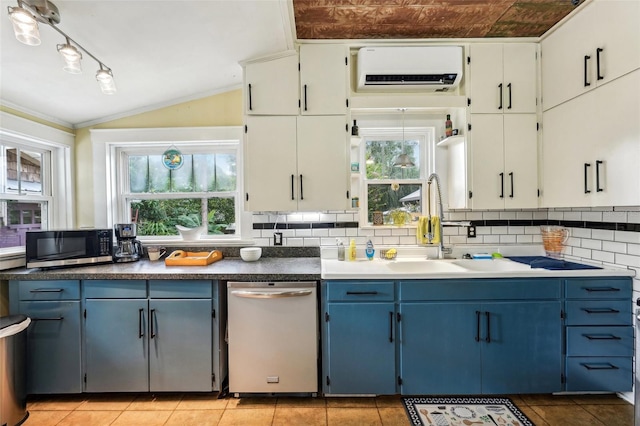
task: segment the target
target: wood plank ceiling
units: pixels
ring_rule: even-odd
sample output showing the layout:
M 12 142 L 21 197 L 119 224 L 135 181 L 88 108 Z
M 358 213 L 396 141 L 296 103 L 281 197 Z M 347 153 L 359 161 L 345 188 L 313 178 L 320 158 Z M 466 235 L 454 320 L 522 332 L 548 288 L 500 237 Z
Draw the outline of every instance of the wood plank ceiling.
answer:
M 298 39 L 428 39 L 451 38 L 533 37 L 540 36 L 569 13 L 584 0 L 293 0 L 296 31 Z

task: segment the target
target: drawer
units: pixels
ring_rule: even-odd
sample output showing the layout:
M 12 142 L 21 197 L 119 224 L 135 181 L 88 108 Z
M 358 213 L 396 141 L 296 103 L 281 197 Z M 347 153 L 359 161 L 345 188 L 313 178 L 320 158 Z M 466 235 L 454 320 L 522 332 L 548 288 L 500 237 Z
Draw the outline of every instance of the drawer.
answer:
M 149 298 L 212 298 L 212 281 L 208 280 L 149 280 Z
M 332 301 L 394 301 L 394 283 L 391 281 L 373 281 L 359 280 L 357 281 L 330 281 L 325 283 L 326 289 L 327 300 Z
M 458 300 L 540 300 L 561 299 L 561 282 L 557 279 L 468 279 L 464 280 L 452 279 L 445 280 L 419 280 L 399 281 L 399 297 L 401 301 L 409 301 Z
M 634 352 L 634 328 L 631 326 L 616 326 L 612 327 L 608 326 L 581 326 L 577 327 L 567 327 L 567 356 L 601 356 L 632 357 Z
M 82 280 L 84 298 L 88 299 L 91 298 L 147 298 L 147 293 L 146 280 Z
M 589 391 L 622 392 L 631 391 L 633 382 L 632 357 L 568 357 L 566 367 L 567 382 L 566 383 L 566 391 Z
M 75 280 L 36 280 L 34 281 L 18 281 L 19 293 L 20 300 L 30 301 L 43 300 L 79 300 L 80 296 L 80 288 L 79 281 Z
M 620 326 L 632 325 L 632 304 L 630 300 L 606 300 L 602 301 L 578 300 L 566 301 L 566 325 L 622 325 Z
M 572 279 L 566 281 L 566 299 L 631 299 L 632 295 L 632 283 L 630 278 L 619 277 L 615 278 L 596 278 Z

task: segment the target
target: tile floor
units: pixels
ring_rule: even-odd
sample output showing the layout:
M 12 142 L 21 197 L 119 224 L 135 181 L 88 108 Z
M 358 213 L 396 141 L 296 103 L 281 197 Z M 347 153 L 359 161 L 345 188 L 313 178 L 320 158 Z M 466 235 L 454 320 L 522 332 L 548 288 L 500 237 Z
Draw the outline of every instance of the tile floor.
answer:
M 250 426 L 273 425 L 308 426 L 321 425 L 357 426 L 372 425 L 409 425 L 400 397 L 394 396 L 351 398 L 274 398 L 233 398 L 217 399 L 217 394 L 89 394 L 62 396 L 43 396 L 31 397 L 28 402 L 29 417 L 24 426 L 100 426 L 104 425 L 127 426 L 177 425 L 182 426 L 224 426 L 235 425 Z M 554 396 L 550 395 L 517 395 L 510 398 L 537 426 L 633 426 L 633 405 L 613 395 Z

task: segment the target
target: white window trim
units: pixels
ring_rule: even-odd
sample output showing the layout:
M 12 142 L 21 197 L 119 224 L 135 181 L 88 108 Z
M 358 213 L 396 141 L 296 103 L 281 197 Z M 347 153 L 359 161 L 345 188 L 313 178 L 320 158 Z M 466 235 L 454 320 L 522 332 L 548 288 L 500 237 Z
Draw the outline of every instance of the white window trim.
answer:
M 252 223 L 250 213 L 245 213 L 243 195 L 243 135 L 241 126 L 222 127 L 151 128 L 147 129 L 90 129 L 93 152 L 93 164 L 94 176 L 104 176 L 106 179 L 94 179 L 94 199 L 102 199 L 106 200 L 107 209 L 95 208 L 94 224 L 98 227 L 112 228 L 113 224 L 121 222 L 126 213 L 120 204 L 116 189 L 119 183 L 115 174 L 116 166 L 119 159 L 119 148 L 140 147 L 150 143 L 166 143 L 167 147 L 181 143 L 188 143 L 193 146 L 210 143 L 214 141 L 237 141 L 237 150 L 238 154 L 237 163 L 237 194 L 236 201 L 239 220 L 236 230 L 237 234 L 225 237 L 203 238 L 197 241 L 187 242 L 191 246 L 217 245 L 224 246 L 253 244 L 251 236 L 251 227 Z M 139 237 L 144 242 L 148 242 L 169 244 L 184 243 L 179 236 L 167 236 L 165 237 Z
M 420 164 L 424 165 L 420 169 L 420 179 L 408 179 L 400 180 L 396 179 L 372 180 L 366 178 L 366 168 L 360 172 L 362 173 L 360 192 L 362 195 L 360 198 L 362 204 L 359 210 L 359 218 L 360 228 L 365 229 L 383 229 L 385 228 L 394 229 L 399 227 L 392 225 L 378 225 L 374 227 L 368 220 L 368 208 L 367 183 L 378 184 L 390 183 L 399 181 L 406 184 L 417 183 L 422 184 L 422 211 L 426 213 L 427 205 L 426 198 L 427 180 L 429 175 L 435 171 L 435 128 L 431 127 L 404 127 L 404 140 L 417 139 L 421 142 L 421 153 Z M 359 161 L 361 165 L 366 165 L 366 140 L 375 137 L 385 136 L 392 139 L 402 140 L 403 134 L 402 128 L 393 127 L 395 128 L 365 128 L 360 130 L 360 136 L 362 139 L 359 152 Z M 415 224 L 402 225 L 405 228 L 416 228 Z
M 49 203 L 51 221 L 48 225 L 48 229 L 69 229 L 75 226 L 74 192 L 75 186 L 72 178 L 74 171 L 74 155 L 75 135 L 20 117 L 0 111 L 0 136 L 7 142 L 38 149 L 46 149 L 51 151 L 51 169 L 49 173 L 51 189 L 51 197 L 46 197 Z M 24 247 L 14 248 L 0 249 L 0 269 L 17 266 L 7 259 L 24 259 Z

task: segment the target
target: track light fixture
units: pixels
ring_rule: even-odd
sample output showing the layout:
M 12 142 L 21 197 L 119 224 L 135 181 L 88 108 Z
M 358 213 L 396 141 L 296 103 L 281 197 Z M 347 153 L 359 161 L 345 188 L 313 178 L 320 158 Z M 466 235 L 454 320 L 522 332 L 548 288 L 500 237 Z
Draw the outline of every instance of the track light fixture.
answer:
M 111 69 L 56 26 L 60 23 L 60 17 L 58 9 L 53 3 L 47 0 L 17 0 L 17 7 L 8 7 L 9 18 L 12 22 L 15 35 L 17 40 L 27 45 L 36 46 L 41 43 L 38 25 L 39 21 L 50 26 L 65 38 L 65 43 L 57 45 L 57 49 L 63 58 L 65 64 L 63 69 L 68 72 L 74 74 L 82 73 L 82 67 L 81 63 L 82 57 L 81 51 L 88 55 L 98 63 L 99 69 L 95 75 L 103 94 L 113 94 L 117 91 Z

